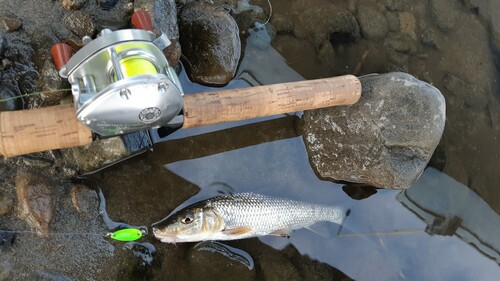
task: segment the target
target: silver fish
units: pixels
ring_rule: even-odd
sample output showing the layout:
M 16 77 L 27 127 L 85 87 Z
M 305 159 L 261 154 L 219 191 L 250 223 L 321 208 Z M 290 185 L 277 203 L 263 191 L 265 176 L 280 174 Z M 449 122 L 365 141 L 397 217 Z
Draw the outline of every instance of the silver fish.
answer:
M 342 223 L 345 216 L 345 209 L 339 207 L 319 205 L 249 193 L 239 193 L 241 194 L 225 195 L 216 197 L 193 204 L 171 215 L 153 226 L 153 232 L 155 237 L 166 243 L 191 242 L 214 240 L 230 240 L 269 235 L 288 236 L 292 230 L 307 227 L 319 221 L 330 221 L 338 224 Z

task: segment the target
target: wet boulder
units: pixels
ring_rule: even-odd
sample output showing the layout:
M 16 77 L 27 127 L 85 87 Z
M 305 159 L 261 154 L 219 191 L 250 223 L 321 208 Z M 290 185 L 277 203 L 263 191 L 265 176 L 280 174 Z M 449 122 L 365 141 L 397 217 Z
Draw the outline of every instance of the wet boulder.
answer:
M 339 182 L 361 183 L 377 187 L 393 189 L 406 189 L 420 176 L 430 159 L 443 133 L 445 121 L 445 101 L 440 91 L 429 84 L 419 80 L 408 74 L 398 72 L 379 75 L 370 75 L 361 78 L 363 92 L 359 102 L 351 106 L 330 108 L 305 112 L 302 127 L 304 139 L 312 166 L 320 177 Z
M 147 11 L 151 16 L 156 35 L 159 36 L 163 33 L 167 35 L 172 44 L 163 50 L 166 57 L 170 65 L 175 67 L 178 63 L 181 56 L 181 46 L 178 40 L 179 36 L 179 30 L 177 22 L 177 8 L 174 0 L 136 0 L 134 3 L 134 11 L 141 11 L 139 10 Z
M 235 21 L 226 10 L 219 6 L 203 2 L 191 2 L 185 5 L 180 15 L 179 27 L 180 35 L 180 41 L 184 56 L 188 59 L 187 68 L 192 80 L 198 83 L 215 86 L 221 86 L 226 84 L 234 77 L 240 57 L 241 51 L 241 46 L 238 27 Z
M 46 177 L 32 172 L 24 171 L 19 171 L 16 176 L 16 187 L 18 198 L 19 217 L 27 221 L 28 224 L 36 231 L 39 236 L 46 236 L 49 231 L 49 225 L 54 217 L 55 200 L 53 188 L 51 181 Z

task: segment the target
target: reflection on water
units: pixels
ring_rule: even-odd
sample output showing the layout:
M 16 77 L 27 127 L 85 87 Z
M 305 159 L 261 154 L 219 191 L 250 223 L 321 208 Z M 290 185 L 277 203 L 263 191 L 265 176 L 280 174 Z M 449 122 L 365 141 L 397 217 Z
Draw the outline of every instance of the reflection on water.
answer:
M 397 200 L 416 215 L 427 224 L 426 230 L 429 234 L 446 235 L 455 235 L 465 242 L 476 248 L 481 253 L 500 264 L 500 218 L 485 201 L 467 187 L 461 184 L 444 174 L 434 169 L 429 168 L 416 184 L 410 189 L 403 191 L 397 195 Z

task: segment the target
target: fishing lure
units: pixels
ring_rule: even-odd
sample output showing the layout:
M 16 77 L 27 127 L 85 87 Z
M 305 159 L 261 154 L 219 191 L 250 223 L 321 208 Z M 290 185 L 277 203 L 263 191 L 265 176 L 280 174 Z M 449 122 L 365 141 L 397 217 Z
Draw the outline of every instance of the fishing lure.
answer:
M 126 229 L 121 229 L 117 231 L 110 233 L 107 234 L 107 238 L 108 237 L 115 240 L 122 241 L 134 241 L 139 239 L 142 237 L 143 233 L 141 230 L 133 228 L 124 228 Z

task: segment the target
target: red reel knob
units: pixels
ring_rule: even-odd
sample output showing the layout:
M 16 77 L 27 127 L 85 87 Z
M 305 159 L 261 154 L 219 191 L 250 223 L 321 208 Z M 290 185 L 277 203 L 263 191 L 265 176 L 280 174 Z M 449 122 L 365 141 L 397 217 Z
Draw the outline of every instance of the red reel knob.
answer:
M 139 29 L 150 31 L 152 32 L 153 31 L 153 27 L 151 18 L 149 14 L 145 11 L 136 11 L 138 12 L 134 12 L 131 18 L 132 26 L 133 24 L 134 28 Z
M 57 43 L 51 47 L 51 54 L 55 64 L 57 70 L 59 70 L 68 62 L 72 55 L 72 49 L 68 44 L 64 43 Z

